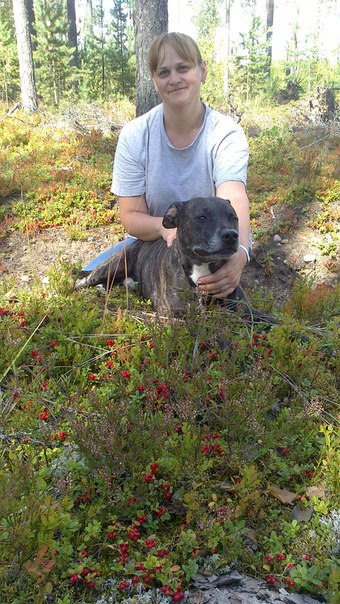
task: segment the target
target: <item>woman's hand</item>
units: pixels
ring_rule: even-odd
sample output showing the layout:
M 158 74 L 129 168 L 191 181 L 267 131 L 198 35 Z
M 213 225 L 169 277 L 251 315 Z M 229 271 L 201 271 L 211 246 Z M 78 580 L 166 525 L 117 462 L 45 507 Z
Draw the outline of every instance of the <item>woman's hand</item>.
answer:
M 232 293 L 239 284 L 243 269 L 247 261 L 246 256 L 243 250 L 239 249 L 219 270 L 212 274 L 209 274 L 203 277 L 198 280 L 198 285 L 200 293 L 204 294 L 208 294 L 216 298 L 223 298 Z

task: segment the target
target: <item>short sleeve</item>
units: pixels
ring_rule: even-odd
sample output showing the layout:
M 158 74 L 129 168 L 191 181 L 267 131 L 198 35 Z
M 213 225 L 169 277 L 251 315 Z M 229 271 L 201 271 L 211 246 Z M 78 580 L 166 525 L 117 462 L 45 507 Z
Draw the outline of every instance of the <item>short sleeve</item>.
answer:
M 142 126 L 134 120 L 123 128 L 119 137 L 114 158 L 113 175 L 111 192 L 119 196 L 138 196 L 144 194 L 146 189 L 145 164 L 145 144 L 143 144 L 144 134 Z
M 247 140 L 243 129 L 234 122 L 232 128 L 223 127 L 223 124 L 219 124 L 218 129 L 219 133 L 215 147 L 215 155 L 213 159 L 213 176 L 216 188 L 222 183 L 228 181 L 242 181 L 246 186 L 247 176 L 247 169 L 249 157 L 249 149 Z

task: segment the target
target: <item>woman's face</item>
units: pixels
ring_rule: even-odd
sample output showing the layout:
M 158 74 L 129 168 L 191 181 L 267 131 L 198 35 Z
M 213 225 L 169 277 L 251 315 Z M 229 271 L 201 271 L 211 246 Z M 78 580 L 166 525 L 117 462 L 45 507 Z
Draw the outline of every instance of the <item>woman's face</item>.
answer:
M 155 88 L 162 100 L 164 104 L 174 107 L 180 107 L 200 98 L 200 89 L 201 83 L 205 81 L 206 75 L 206 67 L 204 63 L 197 65 L 190 63 L 181 58 L 173 48 L 169 44 L 165 44 L 162 49 L 159 62 L 156 71 L 153 75 L 153 80 Z

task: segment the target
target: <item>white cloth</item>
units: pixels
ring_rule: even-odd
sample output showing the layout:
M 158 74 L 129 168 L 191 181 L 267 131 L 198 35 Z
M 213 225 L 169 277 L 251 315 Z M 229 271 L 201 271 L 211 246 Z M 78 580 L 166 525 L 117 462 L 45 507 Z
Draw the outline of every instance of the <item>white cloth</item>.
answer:
M 200 131 L 192 144 L 183 149 L 174 148 L 165 131 L 163 117 L 163 105 L 160 104 L 147 113 L 133 120 L 122 128 L 115 155 L 112 186 L 112 193 L 122 197 L 145 195 L 149 215 L 162 216 L 173 201 L 186 201 L 194 196 L 207 197 L 216 195 L 216 186 L 226 181 L 241 181 L 246 185 L 247 166 L 249 153 L 246 137 L 242 129 L 230 116 L 224 115 L 206 106 L 204 122 Z

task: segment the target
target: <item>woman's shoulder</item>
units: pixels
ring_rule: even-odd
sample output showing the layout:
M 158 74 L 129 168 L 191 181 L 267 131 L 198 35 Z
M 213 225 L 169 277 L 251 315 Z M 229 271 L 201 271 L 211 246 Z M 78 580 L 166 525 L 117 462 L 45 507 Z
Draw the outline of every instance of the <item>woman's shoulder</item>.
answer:
M 162 105 L 158 105 L 149 111 L 142 115 L 135 118 L 124 125 L 121 131 L 121 135 L 124 137 L 129 137 L 138 138 L 144 134 L 147 130 L 155 124 L 158 124 L 161 115 L 162 109 Z
M 243 131 L 241 127 L 229 114 L 225 114 L 219 111 L 213 109 L 207 106 L 207 122 L 212 130 L 220 131 L 221 133 L 222 128 L 224 132 L 226 131 L 233 132 L 238 131 L 242 132 Z

